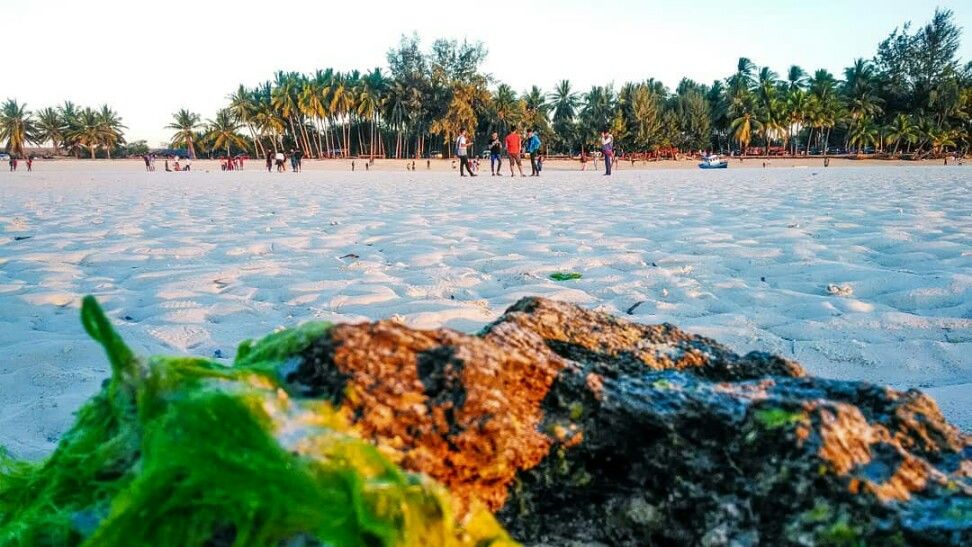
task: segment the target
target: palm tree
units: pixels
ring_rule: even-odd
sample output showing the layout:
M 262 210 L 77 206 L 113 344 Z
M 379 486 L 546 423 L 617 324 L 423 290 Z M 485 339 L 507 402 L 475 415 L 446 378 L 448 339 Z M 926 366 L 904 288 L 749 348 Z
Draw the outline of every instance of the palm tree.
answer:
M 941 155 L 945 147 L 955 147 L 956 145 L 955 139 L 956 133 L 954 130 L 946 128 L 939 129 L 938 127 L 932 127 L 928 133 L 928 140 L 934 155 Z
M 788 90 L 803 89 L 806 85 L 808 76 L 806 72 L 800 67 L 796 65 L 792 65 L 789 69 L 787 74 Z
M 353 78 L 349 75 L 337 74 L 327 89 L 327 93 L 330 98 L 329 110 L 335 118 L 341 120 L 343 125 L 343 142 L 340 147 L 342 151 L 342 156 L 348 157 L 351 151 L 350 144 L 350 126 L 351 124 L 350 115 L 354 107 L 353 84 Z
M 239 121 L 230 109 L 221 109 L 217 113 L 214 119 L 207 120 L 205 139 L 215 149 L 223 148 L 228 158 L 231 154 L 231 146 L 235 146 L 240 149 L 246 149 L 246 140 L 237 132 L 241 126 Z
M 583 143 L 595 139 L 598 132 L 609 127 L 614 117 L 613 113 L 615 100 L 614 93 L 612 87 L 593 86 L 584 96 L 580 115 L 582 138 Z
M 897 156 L 901 142 L 906 142 L 910 145 L 915 143 L 918 139 L 918 131 L 910 116 L 903 113 L 899 113 L 887 128 L 887 132 L 885 139 L 888 145 L 895 145 L 891 155 Z
M 108 159 L 111 159 L 111 151 L 119 144 L 124 144 L 124 138 L 122 130 L 126 127 L 122 123 L 121 119 L 116 112 L 104 104 L 96 114 L 96 124 L 99 144 L 105 147 Z
M 314 135 L 317 147 L 317 154 L 314 153 L 313 148 L 309 151 L 312 157 L 322 157 L 324 153 L 323 148 L 322 135 L 323 131 L 322 122 L 326 115 L 326 109 L 323 99 L 323 72 L 318 69 L 313 78 L 308 79 L 304 82 L 298 98 L 298 106 L 303 116 L 313 121 L 314 125 Z
M 67 126 L 59 111 L 56 108 L 48 107 L 41 110 L 37 113 L 37 135 L 39 142 L 51 142 L 55 156 L 59 153 L 60 145 L 64 143 Z
M 560 81 L 555 88 L 554 92 L 550 94 L 549 99 L 551 101 L 553 110 L 553 119 L 555 123 L 560 124 L 572 123 L 576 115 L 577 108 L 580 103 L 580 99 L 577 93 L 573 92 L 570 81 L 565 79 Z
M 295 79 L 293 75 L 278 71 L 275 75 L 275 81 L 271 93 L 271 104 L 273 108 L 277 113 L 289 126 L 294 143 L 296 144 L 297 140 L 296 131 L 294 121 L 294 116 L 298 109 L 297 92 Z
M 553 112 L 553 120 L 554 130 L 563 144 L 569 144 L 573 136 L 573 126 L 580 100 L 579 95 L 572 90 L 570 81 L 565 79 L 559 82 L 552 93 L 549 98 L 552 104 Z
M 362 119 L 368 121 L 371 131 L 369 142 L 369 156 L 376 156 L 375 147 L 378 142 L 375 135 L 381 103 L 386 85 L 384 77 L 379 69 L 375 69 L 372 73 L 367 74 L 360 82 L 360 90 L 358 94 L 356 113 Z
M 838 91 L 838 83 L 835 77 L 828 71 L 822 69 L 816 71 L 809 81 L 809 87 L 812 101 L 810 111 L 811 122 L 810 127 L 818 130 L 818 136 L 825 128 L 823 148 L 826 153 L 829 149 L 829 138 L 831 129 L 836 126 L 838 120 L 842 113 L 844 108 L 841 97 Z M 807 146 L 808 151 L 810 144 L 812 135 L 808 135 Z
M 792 153 L 794 153 L 798 147 L 797 139 L 793 137 L 793 129 L 797 127 L 798 133 L 806 125 L 811 113 L 811 100 L 812 96 L 808 95 L 804 90 L 798 87 L 794 87 L 788 92 L 786 101 L 787 105 L 788 121 L 788 131 L 791 136 L 792 144 Z M 807 141 L 809 147 L 810 138 L 812 135 L 812 126 Z
M 265 153 L 261 142 L 257 137 L 255 128 L 252 121 L 256 108 L 254 94 L 241 84 L 236 91 L 229 96 L 230 101 L 229 108 L 236 119 L 245 124 L 254 143 L 254 152 L 262 157 Z
M 410 111 L 407 103 L 409 95 L 409 91 L 404 83 L 400 81 L 393 81 L 382 103 L 382 115 L 395 131 L 396 137 L 394 158 L 408 157 L 406 132 L 410 124 Z
M 783 121 L 786 116 L 783 108 L 784 104 L 777 99 L 778 75 L 767 67 L 763 67 L 759 72 L 756 92 L 759 103 L 758 110 L 765 143 L 765 154 L 768 155 L 772 137 L 780 132 L 784 126 Z
M 167 129 L 172 129 L 176 131 L 171 142 L 172 146 L 177 147 L 186 147 L 190 159 L 196 159 L 195 142 L 195 132 L 200 126 L 200 118 L 199 114 L 191 112 L 185 109 L 181 109 L 173 115 L 173 122 L 167 126 Z
M 79 111 L 77 107 L 73 102 L 65 101 L 57 110 L 65 126 L 63 143 L 65 148 L 69 153 L 73 153 L 76 158 L 80 158 L 82 146 L 74 137 L 78 134 L 81 128 L 79 118 Z
M 517 125 L 521 120 L 522 114 L 516 92 L 508 84 L 500 84 L 492 97 L 492 110 L 497 119 L 499 129 L 505 133 L 511 125 Z
M 38 142 L 38 131 L 34 120 L 30 112 L 26 108 L 26 104 L 19 104 L 16 100 L 8 99 L 0 108 L 0 142 L 6 140 L 6 149 L 9 154 L 23 156 L 25 144 Z
M 878 142 L 878 129 L 870 118 L 863 118 L 854 123 L 849 134 L 849 145 L 857 147 L 858 154 L 862 152 L 864 148 L 870 145 L 876 145 Z
M 740 145 L 740 154 L 745 155 L 754 134 L 763 131 L 763 125 L 758 116 L 758 105 L 757 98 L 750 92 L 743 88 L 739 88 L 731 100 L 729 111 L 731 121 L 730 127 L 733 137 Z
M 733 132 L 733 137 L 740 143 L 741 154 L 745 155 L 747 149 L 752 139 L 752 135 L 762 130 L 762 123 L 753 116 L 752 112 L 742 112 L 738 117 L 734 118 L 730 125 Z
M 74 119 L 75 123 L 71 128 L 68 137 L 77 145 L 78 149 L 83 148 L 87 148 L 90 154 L 90 159 L 95 159 L 97 150 L 101 145 L 103 140 L 100 125 L 99 113 L 87 107 L 77 111 Z

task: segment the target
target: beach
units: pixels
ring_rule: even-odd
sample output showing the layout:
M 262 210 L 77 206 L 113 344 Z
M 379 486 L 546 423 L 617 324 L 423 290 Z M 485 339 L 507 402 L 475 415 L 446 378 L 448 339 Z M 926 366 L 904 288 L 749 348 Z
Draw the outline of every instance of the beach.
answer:
M 34 172 L 0 173 L 0 440 L 16 456 L 35 458 L 50 453 L 79 406 L 98 390 L 109 371 L 107 360 L 81 327 L 77 312 L 83 294 L 97 295 L 125 338 L 139 354 L 195 354 L 230 362 L 240 341 L 308 320 L 343 322 L 389 319 L 419 328 L 445 327 L 476 332 L 522 296 L 539 295 L 621 315 L 642 323 L 672 322 L 687 331 L 715 338 L 738 352 L 767 351 L 798 360 L 814 375 L 921 389 L 935 397 L 947 418 L 967 432 L 972 431 L 972 185 L 968 168 L 902 162 L 835 160 L 825 170 L 820 159 L 772 160 L 766 170 L 756 158 L 722 171 L 699 171 L 693 161 L 626 164 L 610 179 L 575 162 L 548 162 L 542 178 L 489 178 L 488 160 L 481 160 L 480 179 L 459 179 L 448 160 L 417 163 L 417 172 L 404 171 L 405 161 L 381 160 L 366 172 L 363 161 L 305 161 L 305 173 L 265 173 L 262 160 L 247 161 L 244 172 L 220 172 L 217 162 L 195 161 L 191 173 L 145 172 L 141 161 L 37 161 Z M 554 281 L 554 272 L 579 273 L 580 280 Z

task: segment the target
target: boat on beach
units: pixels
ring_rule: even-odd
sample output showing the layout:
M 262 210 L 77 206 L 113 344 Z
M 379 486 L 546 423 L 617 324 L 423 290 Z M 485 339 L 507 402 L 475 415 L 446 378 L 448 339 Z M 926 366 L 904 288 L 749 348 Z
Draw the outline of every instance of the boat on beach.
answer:
M 728 167 L 728 160 L 724 159 L 717 155 L 711 155 L 709 156 L 705 156 L 699 164 L 700 169 L 724 169 Z

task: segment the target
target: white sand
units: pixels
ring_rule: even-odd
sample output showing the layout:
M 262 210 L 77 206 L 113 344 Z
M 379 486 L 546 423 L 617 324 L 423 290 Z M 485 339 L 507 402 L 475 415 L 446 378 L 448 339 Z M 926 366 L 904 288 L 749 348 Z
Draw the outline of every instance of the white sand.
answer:
M 972 424 L 972 169 L 955 167 L 693 171 L 622 171 L 610 181 L 592 172 L 548 172 L 543 179 L 460 179 L 451 173 L 309 171 L 299 175 L 244 172 L 143 173 L 137 164 L 103 164 L 96 169 L 42 163 L 34 173 L 0 173 L 0 443 L 19 456 L 37 457 L 50 451 L 78 408 L 109 373 L 105 357 L 79 326 L 79 296 L 92 292 L 102 300 L 124 336 L 139 353 L 185 353 L 232 358 L 237 342 L 306 320 L 352 321 L 396 317 L 413 326 L 476 330 L 524 295 L 544 295 L 622 314 L 637 304 L 630 317 L 640 322 L 670 322 L 726 343 L 737 351 L 765 350 L 793 357 L 820 375 L 926 389 L 939 399 L 946 414 L 968 432 Z M 558 269 L 582 272 L 580 281 L 553 282 L 547 276 Z

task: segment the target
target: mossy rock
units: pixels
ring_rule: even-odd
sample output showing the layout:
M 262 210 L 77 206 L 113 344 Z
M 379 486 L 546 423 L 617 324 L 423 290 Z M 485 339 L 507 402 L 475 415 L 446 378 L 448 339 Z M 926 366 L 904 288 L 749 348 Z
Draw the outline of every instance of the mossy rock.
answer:
M 93 298 L 85 298 L 81 312 L 85 329 L 106 349 L 113 371 L 103 390 L 78 411 L 76 421 L 47 460 L 37 463 L 20 462 L 0 453 L 0 546 L 64 545 L 118 546 L 269 545 L 490 545 L 514 545 L 487 510 L 471 508 L 459 519 L 451 495 L 427 476 L 401 471 L 375 446 L 357 437 L 342 415 L 326 401 L 289 396 L 282 387 L 275 360 L 325 333 L 329 325 L 317 323 L 274 335 L 257 344 L 247 344 L 233 369 L 203 358 L 157 357 L 144 361 L 136 357 L 116 333 Z

